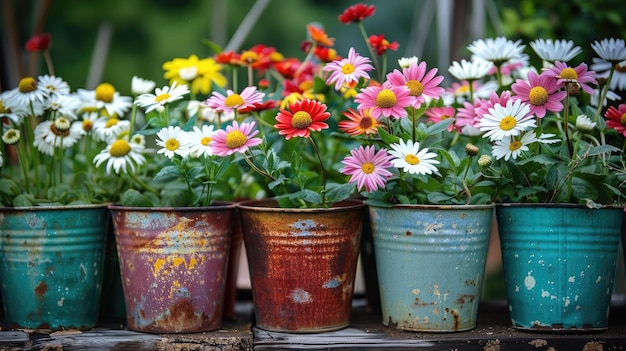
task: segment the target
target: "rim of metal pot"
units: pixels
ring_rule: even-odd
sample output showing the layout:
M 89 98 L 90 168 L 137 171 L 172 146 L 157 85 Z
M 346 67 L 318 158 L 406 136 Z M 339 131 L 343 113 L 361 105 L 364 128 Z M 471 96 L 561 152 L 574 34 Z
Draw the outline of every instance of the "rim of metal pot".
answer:
M 527 208 L 531 207 L 554 208 L 569 208 L 592 209 L 624 209 L 624 206 L 618 206 L 604 205 L 600 207 L 590 207 L 584 204 L 570 203 L 500 203 L 496 205 L 499 207 L 507 207 L 511 208 L 516 207 L 523 207 Z
M 429 204 L 395 204 L 390 206 L 371 204 L 367 206 L 379 208 L 399 209 L 428 209 L 432 210 L 436 209 L 440 210 L 453 209 L 457 210 L 478 209 L 487 209 L 496 207 L 495 202 L 490 204 L 472 204 L 468 205 L 462 204 L 457 205 Z
M 10 211 L 14 212 L 33 211 L 33 210 L 40 211 L 48 211 L 69 210 L 92 209 L 104 208 L 106 209 L 109 204 L 105 203 L 103 204 L 86 204 L 64 205 L 50 205 L 28 206 L 18 207 L 6 206 L 0 207 L 0 212 L 5 212 Z
M 108 209 L 113 210 L 118 210 L 138 212 L 170 212 L 174 211 L 183 212 L 211 211 L 231 209 L 236 209 L 236 203 L 227 201 L 216 201 L 213 205 L 209 206 L 193 207 L 169 207 L 165 206 L 153 207 L 146 207 L 124 206 L 120 204 L 112 204 L 108 205 Z
M 313 213 L 335 211 L 345 211 L 357 209 L 365 207 L 365 203 L 361 200 L 351 199 L 344 200 L 334 204 L 330 207 L 310 208 L 289 208 L 279 207 L 278 202 L 273 198 L 267 198 L 269 199 L 251 200 L 245 200 L 237 203 L 237 208 L 249 211 L 266 212 L 279 212 L 283 213 L 288 212 L 300 212 Z

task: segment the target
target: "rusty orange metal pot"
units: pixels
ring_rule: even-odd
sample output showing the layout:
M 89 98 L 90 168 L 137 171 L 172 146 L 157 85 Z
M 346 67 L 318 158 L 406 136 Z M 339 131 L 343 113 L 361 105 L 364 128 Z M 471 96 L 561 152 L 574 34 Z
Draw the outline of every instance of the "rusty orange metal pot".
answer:
M 256 326 L 265 330 L 298 333 L 322 332 L 340 329 L 349 325 L 352 301 L 365 205 L 360 201 L 346 201 L 329 208 L 313 208 L 305 209 L 281 208 L 272 200 L 253 200 L 238 203 L 251 280 L 252 294 L 255 308 Z

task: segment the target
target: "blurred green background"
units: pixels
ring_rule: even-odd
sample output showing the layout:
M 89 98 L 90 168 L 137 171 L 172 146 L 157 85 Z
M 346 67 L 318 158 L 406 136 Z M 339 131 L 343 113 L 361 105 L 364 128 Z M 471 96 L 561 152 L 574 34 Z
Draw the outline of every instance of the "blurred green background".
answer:
M 353 46 L 361 53 L 366 54 L 357 26 L 341 24 L 336 18 L 343 10 L 358 1 L 338 0 L 121 0 L 95 1 L 71 0 L 2 0 L 2 68 L 0 82 L 2 90 L 14 88 L 21 77 L 47 72 L 40 55 L 29 55 L 24 50 L 24 43 L 35 32 L 50 32 L 53 40 L 51 52 L 57 74 L 69 82 L 72 88 L 93 88 L 101 82 L 110 82 L 123 94 L 129 94 L 131 77 L 135 75 L 157 81 L 158 85 L 164 84 L 162 64 L 174 58 L 195 54 L 202 58 L 215 54 L 203 41 L 208 39 L 224 47 L 230 42 L 237 52 L 259 43 L 275 47 L 286 56 L 303 57 L 299 47 L 306 34 L 305 25 L 311 22 L 322 24 L 330 36 L 335 38 L 338 55 L 346 56 L 349 47 Z M 376 14 L 364 21 L 369 34 L 383 34 L 391 41 L 397 41 L 400 45 L 398 52 L 390 52 L 390 64 L 402 56 L 417 56 L 445 74 L 451 61 L 470 57 L 464 47 L 475 38 L 505 35 L 512 39 L 523 39 L 525 43 L 535 38 L 564 38 L 573 40 L 587 52 L 591 41 L 611 37 L 626 38 L 626 7 L 622 0 L 570 1 L 543 0 L 371 0 L 362 2 L 376 6 Z M 250 31 L 244 31 L 239 44 L 230 40 L 250 12 L 259 16 L 248 21 Z

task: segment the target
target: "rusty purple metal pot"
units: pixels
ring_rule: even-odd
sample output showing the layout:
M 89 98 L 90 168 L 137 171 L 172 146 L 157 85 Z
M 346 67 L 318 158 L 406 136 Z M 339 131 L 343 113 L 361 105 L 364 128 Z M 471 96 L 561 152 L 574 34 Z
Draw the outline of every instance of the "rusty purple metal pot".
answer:
M 276 202 L 268 200 L 242 202 L 238 204 L 251 279 L 251 286 L 255 310 L 256 326 L 265 330 L 298 333 L 322 332 L 340 329 L 349 325 L 363 217 L 365 206 L 361 201 L 347 201 L 330 208 L 312 208 L 306 209 L 278 208 Z
M 179 208 L 146 208 L 110 206 L 116 238 L 127 314 L 128 328 L 132 330 L 151 333 L 183 333 L 209 331 L 219 329 L 222 321 L 224 290 L 230 248 L 232 227 L 231 223 L 235 204 L 218 206 Z

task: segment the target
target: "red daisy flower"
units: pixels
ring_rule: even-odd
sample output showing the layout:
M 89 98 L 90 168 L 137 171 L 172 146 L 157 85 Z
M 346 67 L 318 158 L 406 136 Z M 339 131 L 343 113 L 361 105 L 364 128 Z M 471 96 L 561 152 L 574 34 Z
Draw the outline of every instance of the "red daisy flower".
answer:
M 32 36 L 27 42 L 25 46 L 26 50 L 30 52 L 46 51 L 50 48 L 51 44 L 51 35 L 48 33 L 37 34 Z
M 216 63 L 234 66 L 239 66 L 243 65 L 243 63 L 240 58 L 240 54 L 236 53 L 232 51 L 224 51 L 214 56 Z
M 372 49 L 376 51 L 378 55 L 382 55 L 384 53 L 388 50 L 398 51 L 399 44 L 395 41 L 390 43 L 389 41 L 385 39 L 383 34 L 379 35 L 380 36 L 372 35 L 370 36 L 368 41 L 372 47 Z
M 255 112 L 272 109 L 276 107 L 277 103 L 277 102 L 273 100 L 269 100 L 261 103 L 256 103 L 252 105 L 250 105 L 240 109 L 238 109 L 238 113 L 243 114 L 251 112 Z
M 276 117 L 278 123 L 273 126 L 279 130 L 279 134 L 284 136 L 288 140 L 294 137 L 298 137 L 308 138 L 310 135 L 310 131 L 320 131 L 329 127 L 325 122 L 330 117 L 330 113 L 326 111 L 327 106 L 315 100 L 304 99 L 289 105 L 289 110 L 280 110 Z
M 619 133 L 626 137 L 626 104 L 620 104 L 617 108 L 610 106 L 607 111 L 605 115 L 607 119 L 607 127 L 615 129 Z
M 350 6 L 344 10 L 342 14 L 338 16 L 339 21 L 345 24 L 349 24 L 352 22 L 359 22 L 364 20 L 364 19 L 373 15 L 375 11 L 375 5 L 368 5 L 361 3 Z
M 312 40 L 318 44 L 319 45 L 321 45 L 329 47 L 334 45 L 334 38 L 329 38 L 327 34 L 324 30 L 324 29 L 311 25 L 307 25 L 307 30 Z

